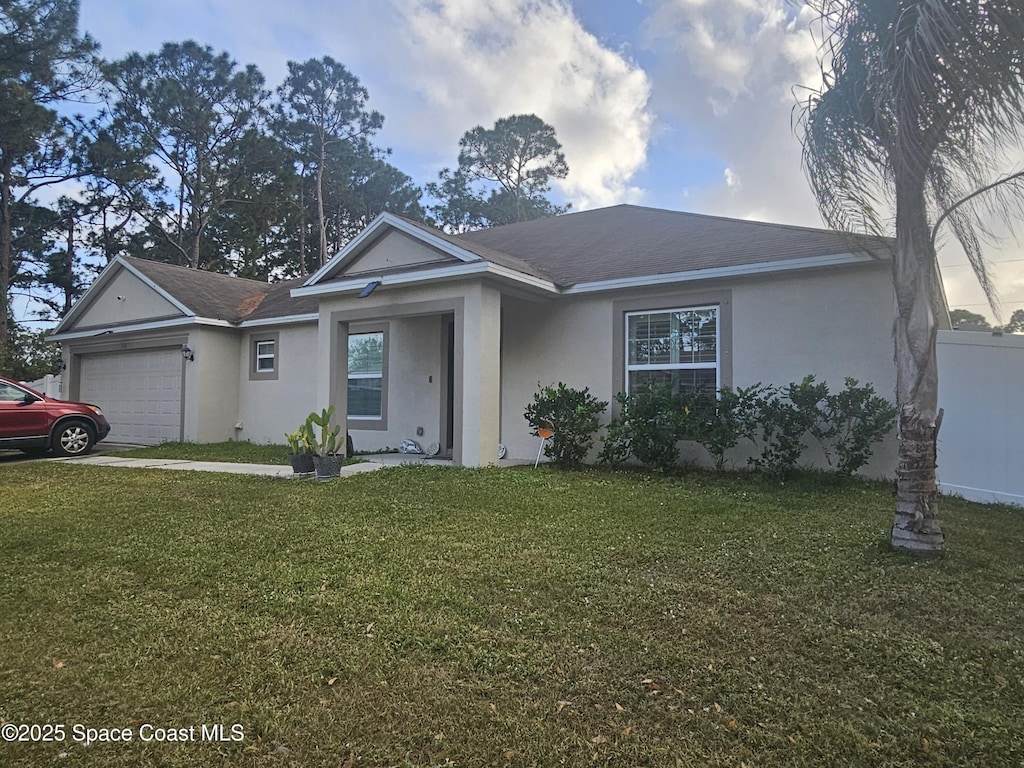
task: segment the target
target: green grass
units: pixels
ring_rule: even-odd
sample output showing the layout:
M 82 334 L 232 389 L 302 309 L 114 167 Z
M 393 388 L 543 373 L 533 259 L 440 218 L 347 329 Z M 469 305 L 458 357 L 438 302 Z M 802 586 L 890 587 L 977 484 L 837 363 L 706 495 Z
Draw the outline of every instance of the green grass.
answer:
M 226 441 L 215 443 L 170 442 L 151 446 L 122 451 L 111 452 L 109 455 L 137 458 L 180 459 L 200 461 L 289 465 L 288 455 L 289 451 L 287 445 L 267 444 L 257 444 L 246 441 Z
M 0 765 L 458 766 L 1021 766 L 1024 756 L 1024 513 L 947 499 L 942 508 L 950 555 L 919 563 L 886 550 L 893 501 L 889 485 L 820 486 L 804 479 L 779 488 L 754 478 L 694 474 L 678 480 L 592 471 L 574 474 L 528 469 L 476 471 L 425 467 L 395 468 L 325 484 L 236 476 L 28 463 L 4 467 L 0 476 L 0 721 L 117 727 L 242 724 L 241 743 L 0 744 Z

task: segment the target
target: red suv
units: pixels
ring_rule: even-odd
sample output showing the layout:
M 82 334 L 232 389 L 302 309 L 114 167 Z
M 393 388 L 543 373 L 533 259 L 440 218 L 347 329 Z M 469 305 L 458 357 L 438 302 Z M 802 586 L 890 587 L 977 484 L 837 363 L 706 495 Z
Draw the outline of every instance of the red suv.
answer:
M 24 385 L 0 376 L 0 448 L 20 449 L 28 453 L 41 453 L 51 450 L 62 456 L 75 456 L 87 454 L 96 443 L 108 435 L 110 427 L 100 408 L 94 405 L 62 401 L 48 397 Z

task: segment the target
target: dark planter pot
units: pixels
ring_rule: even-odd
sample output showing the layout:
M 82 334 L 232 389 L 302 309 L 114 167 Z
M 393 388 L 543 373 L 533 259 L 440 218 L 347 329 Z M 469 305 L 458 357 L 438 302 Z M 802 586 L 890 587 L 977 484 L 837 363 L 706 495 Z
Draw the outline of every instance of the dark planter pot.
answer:
M 315 472 L 314 458 L 313 454 L 304 453 L 302 454 L 289 454 L 289 458 L 294 474 L 299 475 L 311 475 Z
M 313 459 L 317 480 L 329 480 L 340 476 L 341 467 L 345 459 L 344 455 L 336 454 L 330 454 L 326 456 L 314 456 Z

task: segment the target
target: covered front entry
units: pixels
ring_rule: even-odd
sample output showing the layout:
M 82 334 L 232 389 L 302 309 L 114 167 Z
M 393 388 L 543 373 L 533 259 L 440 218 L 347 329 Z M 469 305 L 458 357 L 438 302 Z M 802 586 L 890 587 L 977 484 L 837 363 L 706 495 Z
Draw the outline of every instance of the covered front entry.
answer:
M 85 354 L 80 359 L 79 400 L 100 406 L 112 428 L 106 442 L 121 442 L 139 444 L 154 444 L 182 439 L 181 403 L 182 399 L 182 356 L 179 347 L 120 352 Z
M 332 353 L 319 357 L 317 396 L 320 403 L 334 405 L 337 413 L 349 414 L 347 424 L 358 449 L 396 448 L 406 437 L 417 440 L 424 448 L 436 441 L 442 453 L 450 453 L 454 464 L 468 466 L 497 464 L 500 435 L 500 291 L 479 281 L 446 286 L 447 297 L 416 301 L 406 290 L 378 291 L 370 299 L 322 302 L 318 346 Z M 382 388 L 384 400 L 379 418 L 353 418 L 348 406 L 350 379 L 348 373 L 349 336 L 361 334 L 382 328 L 386 342 Z

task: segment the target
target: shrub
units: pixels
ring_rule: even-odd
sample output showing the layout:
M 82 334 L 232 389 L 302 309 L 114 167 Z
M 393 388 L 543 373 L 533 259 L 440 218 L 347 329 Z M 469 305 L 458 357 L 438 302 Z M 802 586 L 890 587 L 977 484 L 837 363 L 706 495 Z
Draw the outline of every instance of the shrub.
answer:
M 810 435 L 820 444 L 829 467 L 841 475 L 850 476 L 865 464 L 872 454 L 874 444 L 883 438 L 895 425 L 896 406 L 877 395 L 871 385 L 860 386 L 855 379 L 845 378 L 845 387 L 840 393 L 830 393 L 827 384 L 815 382 L 814 376 L 807 376 L 799 383 L 792 383 L 783 389 L 766 391 L 759 400 L 757 408 L 763 446 L 761 454 L 750 459 L 750 463 L 769 474 L 784 476 L 794 469 L 805 447 L 805 438 Z
M 858 380 L 846 377 L 844 390 L 827 398 L 827 420 L 832 426 L 831 439 L 833 443 L 832 452 L 826 451 L 829 463 L 840 475 L 850 476 L 867 463 L 873 451 L 873 446 L 892 430 L 895 424 L 897 413 L 896 405 L 877 395 L 871 384 L 860 386 Z
M 761 429 L 762 449 L 760 455 L 750 458 L 748 462 L 765 473 L 783 478 L 796 468 L 799 459 L 805 449 L 804 436 L 811 433 L 823 440 L 827 439 L 828 425 L 824 420 L 822 405 L 828 393 L 827 383 L 814 383 L 814 376 L 808 375 L 798 384 L 792 383 L 781 389 L 767 388 L 760 394 L 756 407 L 758 424 Z
M 746 388 L 674 392 L 666 385 L 656 385 L 636 393 L 615 395 L 621 413 L 608 427 L 600 457 L 601 463 L 620 464 L 633 457 L 648 469 L 666 471 L 677 465 L 679 458 L 678 442 L 685 440 L 697 441 L 707 450 L 717 470 L 725 467 L 726 453 L 744 439 L 759 444 L 760 453 L 747 462 L 760 471 L 782 478 L 795 469 L 807 446 L 807 438 L 814 437 L 821 446 L 829 467 L 839 474 L 849 477 L 869 460 L 874 444 L 892 429 L 896 414 L 895 406 L 877 395 L 870 385 L 860 386 L 856 380 L 847 378 L 844 390 L 833 395 L 826 384 L 810 376 L 781 388 L 756 384 Z
M 677 464 L 679 456 L 678 443 L 683 438 L 690 412 L 689 404 L 685 396 L 673 393 L 669 385 L 655 385 L 630 395 L 622 393 L 616 394 L 616 400 L 620 407 L 619 417 L 610 424 L 599 459 L 602 463 L 619 464 L 632 456 L 648 469 L 663 471 L 669 470 Z
M 733 389 L 729 387 L 722 387 L 717 394 L 708 390 L 699 390 L 691 396 L 690 417 L 687 421 L 687 436 L 702 445 L 709 453 L 716 469 L 723 470 L 725 463 L 725 453 L 737 445 L 740 439 L 754 440 L 757 426 L 757 403 L 767 389 L 759 383 L 750 387 Z
M 556 465 L 563 467 L 574 467 L 580 465 L 594 444 L 594 436 L 599 427 L 599 417 L 607 408 L 608 402 L 599 400 L 589 392 L 589 388 L 579 390 L 567 387 L 564 383 L 559 382 L 556 387 L 545 386 L 534 395 L 534 401 L 525 408 L 524 417 L 535 429 L 549 424 L 555 435 L 545 449 L 545 455 L 552 459 Z

